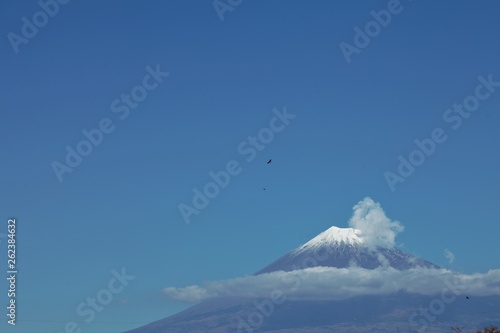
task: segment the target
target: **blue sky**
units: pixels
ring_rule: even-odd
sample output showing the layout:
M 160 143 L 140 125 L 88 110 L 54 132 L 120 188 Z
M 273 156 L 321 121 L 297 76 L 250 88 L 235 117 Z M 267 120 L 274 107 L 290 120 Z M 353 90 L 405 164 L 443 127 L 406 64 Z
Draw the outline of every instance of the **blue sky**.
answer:
M 4 234 L 9 216 L 18 218 L 18 320 L 15 329 L 3 321 L 0 326 L 5 332 L 63 332 L 67 322 L 77 322 L 84 333 L 119 332 L 168 316 L 190 305 L 165 299 L 160 291 L 167 286 L 181 286 L 251 274 L 332 225 L 346 227 L 354 205 L 368 195 L 381 204 L 389 217 L 399 221 L 406 227 L 396 240 L 403 250 L 438 264 L 471 273 L 498 267 L 498 235 L 500 231 L 497 209 L 500 185 L 498 166 L 500 89 L 492 92 L 456 130 L 442 118 L 446 111 L 475 93 L 479 76 L 500 81 L 498 2 L 402 1 L 389 23 L 347 62 L 338 44 L 343 42 L 354 45 L 355 27 L 362 29 L 373 18 L 370 12 L 388 9 L 388 1 L 363 2 L 243 2 L 220 19 L 211 1 L 175 1 L 143 3 L 138 1 L 71 1 L 59 7 L 59 11 L 15 52 L 8 33 L 22 34 L 23 16 L 30 21 L 41 8 L 37 1 L 0 1 L 2 114 L 0 133 L 2 148 L 0 209 Z M 192 205 L 193 188 L 201 189 L 212 180 L 208 173 L 221 171 L 234 159 L 242 170 L 187 225 L 178 209 L 181 203 Z M 435 128 L 442 128 L 448 139 L 436 145 L 435 151 L 404 181 L 391 190 L 384 176 L 385 171 L 397 172 L 399 154 L 406 158 L 417 148 L 414 140 L 428 139 Z M 53 162 L 65 163 L 67 145 L 74 149 L 85 138 L 81 131 L 96 129 L 104 118 L 114 127 L 70 173 L 64 173 L 61 183 L 52 168 Z M 79 304 L 97 295 L 122 268 L 135 278 L 89 323 L 75 312 Z M 259 133 L 284 108 L 296 117 L 248 162 L 238 151 L 238 145 Z M 110 104 L 143 83 L 149 69 L 169 72 L 123 120 Z M 442 253 L 449 248 L 457 258 L 451 267 Z M 9 289 L 5 280 L 0 285 L 2 296 Z M 7 253 L 5 237 L 0 246 Z

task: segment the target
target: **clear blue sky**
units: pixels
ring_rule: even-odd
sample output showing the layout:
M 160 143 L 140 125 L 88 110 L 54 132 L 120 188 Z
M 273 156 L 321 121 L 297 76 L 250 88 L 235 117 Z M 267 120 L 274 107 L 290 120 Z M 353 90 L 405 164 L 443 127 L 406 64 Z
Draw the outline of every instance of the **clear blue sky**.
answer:
M 353 205 L 368 195 L 381 204 L 389 217 L 400 221 L 406 228 L 397 240 L 404 250 L 446 267 L 451 267 L 442 253 L 446 247 L 456 255 L 455 268 L 467 272 L 482 272 L 498 267 L 499 201 L 500 88 L 494 92 L 455 130 L 442 119 L 446 110 L 475 92 L 479 75 L 500 81 L 499 3 L 495 1 L 467 2 L 401 1 L 400 11 L 348 64 L 338 44 L 354 44 L 355 26 L 362 28 L 373 18 L 369 11 L 387 9 L 387 1 L 354 2 L 244 1 L 220 20 L 211 1 L 69 1 L 15 53 L 7 34 L 21 34 L 24 15 L 30 22 L 40 9 L 36 1 L 0 1 L 2 96 L 0 134 L 2 144 L 0 210 L 2 233 L 7 233 L 7 217 L 18 217 L 18 321 L 15 329 L 5 323 L 5 313 L 0 328 L 4 332 L 63 332 L 66 322 L 76 321 L 84 333 L 119 332 L 171 315 L 189 305 L 164 299 L 161 289 L 251 274 L 332 225 L 346 227 Z M 193 187 L 201 188 L 211 180 L 209 172 L 223 170 L 231 159 L 237 161 L 242 170 L 187 226 L 178 209 L 180 203 L 192 205 Z M 429 138 L 434 128 L 442 128 L 449 137 L 393 192 L 383 176 L 386 171 L 397 172 L 399 154 L 407 157 L 416 147 L 414 140 Z M 66 146 L 74 148 L 85 138 L 81 131 L 95 129 L 107 117 L 115 127 L 60 183 L 51 165 L 55 161 L 65 164 Z M 89 325 L 75 311 L 78 305 L 101 291 L 122 267 L 135 277 Z M 238 151 L 238 145 L 267 126 L 274 116 L 273 109 L 283 110 L 298 116 L 248 163 Z M 114 113 L 110 104 L 142 83 L 148 67 L 157 67 L 170 74 L 121 120 L 122 112 Z M 0 282 L 1 304 L 7 304 L 7 281 Z M 1 238 L 2 266 L 6 272 L 6 238 Z

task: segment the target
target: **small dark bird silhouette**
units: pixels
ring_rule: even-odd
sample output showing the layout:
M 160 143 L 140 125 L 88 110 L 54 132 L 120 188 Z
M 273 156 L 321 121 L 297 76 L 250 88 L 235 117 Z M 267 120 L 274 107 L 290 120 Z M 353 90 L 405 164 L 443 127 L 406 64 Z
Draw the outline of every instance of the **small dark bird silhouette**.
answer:
M 269 164 L 272 162 L 272 159 L 268 159 L 270 160 L 266 163 Z
M 263 190 L 266 190 L 266 188 L 263 188 Z
M 466 299 L 469 299 L 468 295 L 467 297 L 466 295 Z

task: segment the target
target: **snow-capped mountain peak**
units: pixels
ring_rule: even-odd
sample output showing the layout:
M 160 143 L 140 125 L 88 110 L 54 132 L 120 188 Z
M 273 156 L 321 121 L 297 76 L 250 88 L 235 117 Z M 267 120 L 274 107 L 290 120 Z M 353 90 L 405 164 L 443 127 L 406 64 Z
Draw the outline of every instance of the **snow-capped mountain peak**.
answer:
M 361 245 L 363 241 L 360 235 L 361 233 L 359 230 L 351 228 L 339 228 L 333 225 L 332 227 L 323 232 L 298 248 L 297 251 L 300 251 L 312 249 L 318 247 L 333 245 L 335 244 L 340 245 L 344 242 L 344 245 Z
M 433 268 L 438 268 L 438 266 L 426 261 L 408 254 L 394 247 L 389 248 L 378 246 L 372 246 L 363 238 L 360 230 L 353 228 L 340 228 L 333 226 L 299 247 L 287 253 L 274 262 L 254 274 L 257 275 L 277 271 L 289 271 L 318 266 L 344 268 L 355 266 L 367 269 L 374 269 L 386 265 L 390 266 L 399 270 L 404 270 L 419 266 Z

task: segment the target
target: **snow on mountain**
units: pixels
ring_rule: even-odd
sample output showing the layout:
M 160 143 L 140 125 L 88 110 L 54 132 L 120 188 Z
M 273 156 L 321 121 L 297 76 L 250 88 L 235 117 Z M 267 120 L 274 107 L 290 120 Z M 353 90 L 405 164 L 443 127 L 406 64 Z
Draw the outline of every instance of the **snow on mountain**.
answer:
M 323 232 L 298 248 L 294 251 L 300 252 L 304 251 L 308 251 L 312 249 L 316 249 L 324 246 L 328 246 L 336 244 L 339 245 L 343 244 L 346 245 L 352 245 L 354 246 L 363 244 L 363 240 L 360 235 L 361 233 L 359 230 L 351 228 L 339 228 L 333 225 L 332 227 Z

